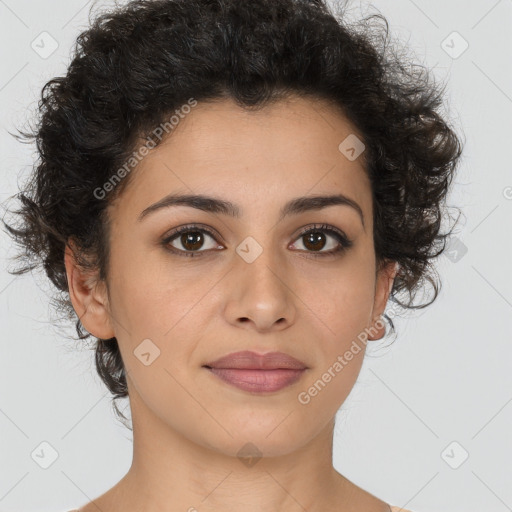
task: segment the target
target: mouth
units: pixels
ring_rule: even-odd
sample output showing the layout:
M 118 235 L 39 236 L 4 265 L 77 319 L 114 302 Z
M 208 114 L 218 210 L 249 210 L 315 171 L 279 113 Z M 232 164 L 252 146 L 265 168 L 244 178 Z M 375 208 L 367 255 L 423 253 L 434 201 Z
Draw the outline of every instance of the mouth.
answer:
M 242 390 L 247 391 L 261 393 L 278 391 L 298 381 L 306 370 L 275 369 L 271 370 L 230 369 L 222 368 L 211 368 L 205 367 L 213 374 L 224 381 Z
M 230 354 L 203 366 L 216 377 L 233 386 L 245 391 L 258 393 L 273 392 L 278 391 L 298 381 L 308 368 L 304 363 L 286 354 L 279 352 L 275 352 L 264 354 L 259 354 L 249 351 L 244 351 Z

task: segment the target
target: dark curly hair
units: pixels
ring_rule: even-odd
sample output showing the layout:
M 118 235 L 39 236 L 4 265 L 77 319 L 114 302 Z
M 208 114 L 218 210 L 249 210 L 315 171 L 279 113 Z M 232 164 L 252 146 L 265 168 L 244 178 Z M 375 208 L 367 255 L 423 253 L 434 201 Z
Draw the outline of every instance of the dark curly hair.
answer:
M 371 182 L 374 213 L 374 244 L 377 263 L 394 260 L 400 266 L 389 298 L 405 309 L 422 308 L 434 302 L 441 285 L 431 261 L 442 253 L 449 233 L 441 233 L 446 197 L 463 147 L 457 135 L 440 113 L 446 85 L 439 85 L 424 66 L 408 63 L 396 46 L 390 43 L 387 21 L 379 12 L 349 24 L 342 8 L 334 9 L 322 0 L 135 0 L 97 16 L 78 37 L 66 75 L 49 80 L 42 89 L 37 126 L 13 136 L 23 142 L 36 141 L 39 158 L 25 189 L 15 196 L 22 204 L 16 212 L 18 225 L 3 224 L 12 238 L 24 250 L 15 258 L 25 265 L 10 272 L 17 275 L 42 266 L 59 293 L 52 299 L 58 310 L 66 312 L 67 320 L 75 319 L 79 340 L 90 337 L 77 318 L 69 299 L 64 253 L 68 240 L 76 241 L 78 263 L 85 269 L 97 269 L 102 280 L 108 277 L 109 229 L 106 207 L 119 196 L 131 177 L 127 176 L 103 198 L 92 192 L 103 186 L 133 153 L 138 143 L 191 98 L 202 101 L 230 98 L 246 109 L 257 109 L 294 94 L 325 100 L 338 107 L 364 137 L 364 164 Z M 94 339 L 96 370 L 115 399 L 128 396 L 125 371 L 116 339 Z M 427 304 L 414 304 L 415 294 L 427 282 L 433 286 L 434 296 Z M 397 299 L 402 292 L 408 300 Z

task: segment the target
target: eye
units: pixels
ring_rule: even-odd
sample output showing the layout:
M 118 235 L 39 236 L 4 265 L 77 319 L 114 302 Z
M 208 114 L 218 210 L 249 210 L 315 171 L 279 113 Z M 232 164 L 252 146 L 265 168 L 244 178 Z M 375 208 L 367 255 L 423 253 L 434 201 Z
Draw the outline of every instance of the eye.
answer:
M 162 245 L 168 250 L 178 255 L 191 257 L 198 256 L 207 251 L 213 249 L 221 249 L 225 247 L 218 244 L 214 233 L 208 229 L 197 225 L 188 225 L 177 228 L 162 240 Z M 300 233 L 298 239 L 303 248 L 298 248 L 310 254 L 314 257 L 321 257 L 330 256 L 344 251 L 352 246 L 353 242 L 349 240 L 343 232 L 331 226 L 325 225 L 316 225 L 307 228 Z M 209 247 L 204 241 L 210 238 Z
M 210 230 L 194 225 L 188 225 L 176 229 L 162 241 L 163 245 L 171 251 L 179 255 L 193 257 L 206 250 L 222 247 L 216 241 L 215 235 Z M 214 241 L 204 248 L 205 240 L 205 235 Z M 202 248 L 204 250 L 198 250 Z
M 350 248 L 354 243 L 349 240 L 345 234 L 336 228 L 325 224 L 318 226 L 316 225 L 301 232 L 298 239 L 305 250 L 309 253 L 319 253 L 312 256 L 319 257 L 333 255 Z M 329 242 L 329 237 L 332 240 Z M 328 250 L 322 250 L 326 248 Z

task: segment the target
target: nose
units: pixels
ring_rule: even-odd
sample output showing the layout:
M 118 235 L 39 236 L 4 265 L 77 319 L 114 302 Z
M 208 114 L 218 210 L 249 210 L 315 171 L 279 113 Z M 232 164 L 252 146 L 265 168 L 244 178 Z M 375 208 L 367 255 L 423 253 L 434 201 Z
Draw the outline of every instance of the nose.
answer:
M 271 254 L 271 250 L 264 250 L 254 261 L 249 262 L 237 256 L 234 263 L 235 267 L 230 274 L 228 299 L 225 306 L 225 314 L 228 321 L 238 327 L 255 330 L 259 332 L 266 332 L 285 329 L 294 323 L 296 315 L 296 298 L 293 292 L 292 275 L 286 272 L 286 265 Z

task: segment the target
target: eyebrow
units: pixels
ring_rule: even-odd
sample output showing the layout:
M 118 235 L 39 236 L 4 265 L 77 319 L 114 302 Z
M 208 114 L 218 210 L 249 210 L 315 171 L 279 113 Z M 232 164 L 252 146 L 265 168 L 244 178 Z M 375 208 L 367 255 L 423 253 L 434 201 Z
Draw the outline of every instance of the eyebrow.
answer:
M 139 214 L 138 221 L 140 221 L 150 214 L 158 210 L 174 206 L 187 206 L 211 213 L 227 215 L 234 218 L 239 218 L 241 215 L 241 210 L 239 206 L 227 200 L 207 196 L 199 194 L 170 194 L 146 208 Z M 358 214 L 361 220 L 363 227 L 365 226 L 363 212 L 359 204 L 352 199 L 342 194 L 328 195 L 307 196 L 295 198 L 287 202 L 280 211 L 279 217 L 279 221 L 290 215 L 296 215 L 309 211 L 313 211 L 336 205 L 344 205 L 353 208 Z

